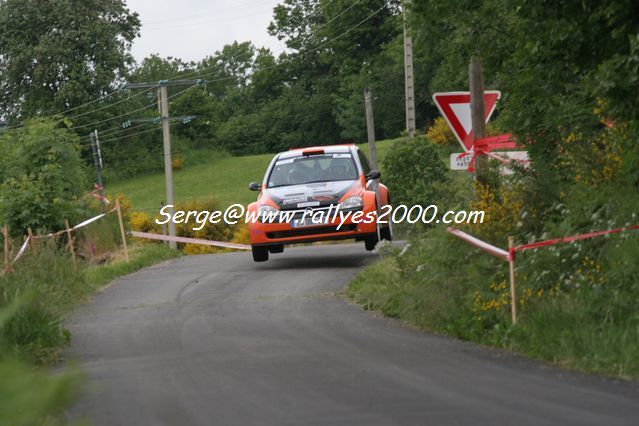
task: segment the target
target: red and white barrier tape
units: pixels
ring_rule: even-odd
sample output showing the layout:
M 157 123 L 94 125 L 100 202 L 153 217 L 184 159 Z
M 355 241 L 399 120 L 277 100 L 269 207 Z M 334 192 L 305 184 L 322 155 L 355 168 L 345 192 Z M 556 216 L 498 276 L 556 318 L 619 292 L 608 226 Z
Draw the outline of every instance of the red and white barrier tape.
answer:
M 527 250 L 550 246 L 562 243 L 568 243 L 580 240 L 606 235 L 618 233 L 630 230 L 639 230 L 639 225 L 633 225 L 631 226 L 587 233 L 571 236 L 547 240 L 515 246 L 510 252 L 514 259 L 515 253 Z
M 504 164 L 512 162 L 519 162 L 524 164 L 529 162 L 529 160 L 513 159 L 515 158 L 506 159 L 490 152 L 497 149 L 512 149 L 517 148 L 516 139 L 510 134 L 504 134 L 502 135 L 476 139 L 473 146 L 473 151 L 463 153 L 458 156 L 459 160 L 471 154 L 471 157 L 468 166 L 468 171 L 473 173 L 475 169 L 474 166 L 476 157 L 479 155 L 484 155 L 497 160 Z
M 448 227 L 447 230 L 450 233 L 472 245 L 494 256 L 506 261 L 510 261 L 510 257 L 508 251 L 502 249 L 487 243 L 457 229 L 456 228 Z
M 507 261 L 514 260 L 516 252 L 550 246 L 562 243 L 568 243 L 576 241 L 605 235 L 618 233 L 631 230 L 639 230 L 639 224 L 626 227 L 613 229 L 593 232 L 560 238 L 553 239 L 530 243 L 512 247 L 509 251 L 504 250 L 478 239 L 455 228 L 449 227 L 447 231 L 470 244 L 494 256 Z
M 141 232 L 136 231 L 132 231 L 131 236 L 138 238 L 152 239 L 153 240 L 170 241 L 189 244 L 196 244 L 242 250 L 250 250 L 252 246 L 243 244 L 200 239 L 183 237 L 173 237 L 165 235 Z
M 101 192 L 103 191 L 103 186 L 100 185 L 96 183 L 95 182 L 94 187 L 95 189 L 87 194 L 85 195 L 88 196 L 92 196 L 104 204 L 107 205 L 111 203 L 109 199 L 104 196 Z
M 28 247 L 29 243 L 31 239 L 46 239 L 59 236 L 69 231 L 74 231 L 86 226 L 100 219 L 108 214 L 115 212 L 118 208 L 114 208 L 109 211 L 96 216 L 86 220 L 74 226 L 67 231 L 66 229 L 57 232 L 51 233 L 44 235 L 38 235 L 28 236 L 16 256 L 12 262 L 13 265 L 25 252 Z

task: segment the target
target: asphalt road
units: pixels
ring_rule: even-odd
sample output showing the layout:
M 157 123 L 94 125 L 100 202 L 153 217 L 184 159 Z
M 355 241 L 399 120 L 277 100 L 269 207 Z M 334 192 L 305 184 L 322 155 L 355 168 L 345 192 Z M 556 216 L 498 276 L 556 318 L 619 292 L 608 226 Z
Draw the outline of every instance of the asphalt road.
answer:
M 166 262 L 120 279 L 95 297 L 94 302 L 79 309 L 67 322 L 73 336 L 68 358 L 78 360 L 88 379 L 85 396 L 72 410 L 68 417 L 89 419 L 95 425 L 333 425 L 573 425 L 639 425 L 639 390 L 632 384 L 562 371 L 501 351 L 491 350 L 452 339 L 422 332 L 351 305 L 339 293 L 359 269 L 376 256 L 364 251 L 363 244 L 292 248 L 263 264 L 254 264 L 249 253 L 193 256 Z

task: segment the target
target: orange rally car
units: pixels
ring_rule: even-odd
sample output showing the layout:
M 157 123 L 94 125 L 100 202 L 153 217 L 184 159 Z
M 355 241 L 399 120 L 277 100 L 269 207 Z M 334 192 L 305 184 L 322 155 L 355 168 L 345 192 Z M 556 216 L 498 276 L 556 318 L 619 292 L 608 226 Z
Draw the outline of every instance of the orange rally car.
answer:
M 282 253 L 286 244 L 303 243 L 325 240 L 352 239 L 364 242 L 367 250 L 373 250 L 379 239 L 392 239 L 391 224 L 378 223 L 377 216 L 390 202 L 388 188 L 379 182 L 380 172 L 371 169 L 365 155 L 354 145 L 336 145 L 295 149 L 275 155 L 261 184 L 253 182 L 248 186 L 251 190 L 260 192 L 257 201 L 248 205 L 248 216 L 257 219 L 248 221 L 253 258 L 256 262 L 268 261 L 269 253 Z

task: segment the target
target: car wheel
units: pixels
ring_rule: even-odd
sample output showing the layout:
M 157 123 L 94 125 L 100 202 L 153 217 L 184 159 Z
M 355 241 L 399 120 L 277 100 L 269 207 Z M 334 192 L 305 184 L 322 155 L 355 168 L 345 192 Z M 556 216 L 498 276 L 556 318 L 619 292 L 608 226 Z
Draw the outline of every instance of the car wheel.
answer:
M 378 241 L 377 235 L 373 235 L 373 236 L 366 237 L 364 241 L 365 243 L 365 247 L 367 251 L 371 251 L 374 250 L 379 240 Z
M 383 240 L 392 241 L 392 229 L 390 225 L 390 223 L 388 226 L 381 228 L 380 233 L 381 239 Z
M 259 246 L 252 246 L 252 250 L 253 260 L 256 262 L 264 262 L 268 260 L 269 258 L 269 252 L 267 247 Z
M 283 244 L 279 244 L 277 245 L 269 246 L 268 251 L 271 253 L 283 253 L 284 251 L 284 246 Z

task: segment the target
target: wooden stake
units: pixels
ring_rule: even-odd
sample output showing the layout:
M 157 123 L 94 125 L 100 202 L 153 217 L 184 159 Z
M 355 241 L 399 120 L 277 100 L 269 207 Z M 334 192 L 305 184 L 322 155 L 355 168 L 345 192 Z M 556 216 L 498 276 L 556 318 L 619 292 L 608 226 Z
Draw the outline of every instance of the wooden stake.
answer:
M 9 237 L 8 226 L 5 224 L 3 227 L 4 249 L 4 272 L 7 273 L 11 272 L 12 270 L 9 258 Z
M 128 248 L 124 229 L 120 203 L 119 199 L 116 199 L 116 205 L 117 213 L 119 224 L 121 236 L 123 245 L 125 258 L 126 262 L 129 262 Z
M 511 316 L 513 325 L 517 323 L 516 316 L 516 304 L 515 279 L 515 264 L 514 266 L 515 259 L 512 255 L 509 261 L 510 283 L 511 307 Z M 512 249 L 514 246 L 514 238 L 511 236 L 508 237 L 509 251 L 511 253 L 513 253 Z
M 34 235 L 31 227 L 28 227 L 28 232 L 29 240 L 32 246 L 32 250 L 34 254 L 37 254 L 38 252 L 38 246 L 34 237 Z
M 74 270 L 77 271 L 77 264 L 74 247 L 72 234 L 71 232 L 71 228 L 67 219 L 65 219 L 66 233 L 67 233 L 68 241 L 68 246 L 72 256 L 73 266 L 74 266 Z

